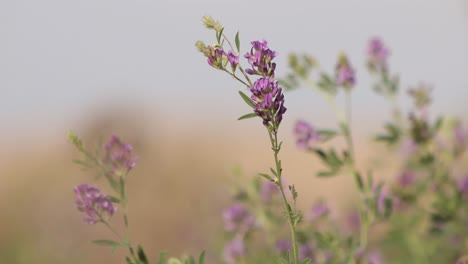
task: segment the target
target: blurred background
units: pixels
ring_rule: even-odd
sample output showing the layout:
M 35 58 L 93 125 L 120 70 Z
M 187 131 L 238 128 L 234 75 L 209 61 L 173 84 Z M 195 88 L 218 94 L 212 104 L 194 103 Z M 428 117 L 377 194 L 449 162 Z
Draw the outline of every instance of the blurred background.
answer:
M 133 146 L 140 159 L 129 180 L 131 238 L 145 245 L 153 260 L 161 249 L 173 255 L 198 252 L 212 247 L 221 228 L 220 210 L 229 204 L 229 194 L 235 181 L 246 182 L 273 163 L 268 140 L 259 120 L 235 121 L 248 110 L 237 94 L 239 84 L 207 65 L 206 60 L 194 47 L 195 40 L 214 42 L 213 33 L 202 26 L 201 17 L 209 14 L 222 22 L 231 37 L 239 29 L 244 53 L 252 40 L 267 38 L 272 49 L 279 51 L 277 77 L 287 73 L 287 53 L 306 52 L 314 55 L 325 69 L 332 70 L 339 50 L 347 53 L 358 74 L 354 98 L 354 126 L 358 147 L 359 162 L 364 165 L 379 158 L 368 154 L 379 149 L 369 139 L 390 116 L 390 107 L 370 90 L 370 78 L 365 69 L 365 47 L 370 36 L 381 36 L 391 50 L 390 66 L 393 72 L 401 73 L 402 89 L 423 82 L 434 87 L 432 114 L 456 115 L 466 120 L 466 102 L 468 91 L 468 0 L 308 1 L 132 0 L 91 0 L 73 1 L 51 0 L 16 0 L 0 2 L 0 263 L 121 263 L 120 253 L 96 247 L 89 240 L 112 237 L 102 226 L 91 226 L 83 222 L 74 205 L 73 185 L 92 181 L 93 174 L 82 171 L 71 161 L 79 155 L 66 139 L 68 130 L 75 130 L 89 146 L 116 133 Z M 325 180 L 314 178 L 316 159 L 295 149 L 292 127 L 296 119 L 303 118 L 321 127 L 332 127 L 337 121 L 323 100 L 310 89 L 286 92 L 287 111 L 280 135 L 285 144 L 282 156 L 287 182 L 294 182 L 301 196 L 301 205 L 307 207 L 317 197 L 338 199 L 352 197 L 351 179 L 340 178 Z M 235 166 L 241 168 L 243 178 L 234 180 L 232 170 Z M 410 102 L 403 98 L 402 105 L 407 110 Z

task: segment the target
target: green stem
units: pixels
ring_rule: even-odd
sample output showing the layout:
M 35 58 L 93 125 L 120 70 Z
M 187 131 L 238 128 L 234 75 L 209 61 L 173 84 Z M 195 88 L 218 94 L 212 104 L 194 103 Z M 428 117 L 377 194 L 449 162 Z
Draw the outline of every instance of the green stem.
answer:
M 246 83 L 242 81 L 236 77 L 234 77 L 246 85 L 247 87 L 252 86 L 252 83 L 250 79 L 243 69 L 241 65 L 239 64 L 238 63 L 238 67 L 241 72 L 244 76 L 249 84 L 250 85 L 245 84 Z M 229 40 L 225 35 L 223 32 L 223 35 L 222 35 L 224 39 L 228 44 L 233 52 L 235 52 L 235 50 L 232 44 Z M 236 55 L 240 56 L 240 54 L 238 54 Z
M 223 69 L 223 70 L 237 80 L 243 84 L 247 87 L 248 87 L 252 86 L 248 84 L 242 80 L 233 73 L 232 73 L 225 69 Z
M 269 131 L 269 135 L 274 155 L 277 177 L 278 180 L 276 184 L 280 190 L 285 207 L 288 217 L 290 225 L 291 233 L 291 237 L 293 253 L 294 264 L 298 264 L 298 250 L 296 238 L 295 223 L 294 219 L 293 212 L 290 205 L 287 200 L 284 190 L 282 182 L 282 170 L 281 163 L 278 157 L 278 154 L 280 150 L 278 143 L 277 135 L 277 131 Z

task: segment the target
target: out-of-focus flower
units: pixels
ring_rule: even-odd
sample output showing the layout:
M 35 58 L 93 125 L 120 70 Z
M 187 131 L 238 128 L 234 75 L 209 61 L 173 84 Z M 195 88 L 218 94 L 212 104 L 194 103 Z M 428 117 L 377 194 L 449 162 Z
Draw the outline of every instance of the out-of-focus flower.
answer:
M 112 135 L 110 139 L 104 146 L 106 153 L 107 158 L 109 158 L 111 163 L 114 170 L 124 169 L 128 171 L 135 167 L 138 160 L 138 156 L 132 156 L 132 152 L 133 148 L 132 145 L 123 143 L 118 136 Z
M 298 252 L 299 260 L 303 260 L 307 258 L 311 259 L 312 261 L 314 258 L 314 253 L 313 249 L 310 245 L 306 244 L 300 244 L 298 247 Z
M 85 217 L 84 220 L 90 224 L 95 224 L 100 221 L 106 221 L 115 213 L 116 209 L 113 205 L 108 196 L 101 194 L 99 188 L 86 184 L 82 184 L 74 187 L 74 192 L 76 196 L 76 200 L 75 203 L 79 211 L 85 213 Z
M 400 148 L 402 155 L 406 158 L 410 157 L 413 153 L 414 154 L 417 149 L 418 145 L 411 139 L 406 139 L 401 143 Z
M 397 179 L 397 183 L 399 187 L 404 188 L 412 186 L 416 181 L 416 176 L 417 176 L 415 172 L 410 170 L 405 170 L 399 175 Z
M 351 88 L 354 86 L 355 82 L 355 72 L 350 63 L 349 62 L 348 58 L 343 54 L 341 54 L 338 59 L 338 62 L 336 66 L 336 83 L 347 88 Z
M 468 140 L 468 131 L 466 130 L 461 122 L 457 122 L 454 128 L 454 135 L 455 147 L 456 154 L 463 153 L 467 146 Z
M 468 264 L 468 257 L 462 257 L 458 259 L 456 263 L 457 264 Z
M 346 217 L 346 223 L 349 230 L 349 231 L 353 233 L 359 231 L 360 229 L 361 221 L 360 216 L 358 211 L 357 210 L 349 213 Z
M 367 261 L 368 264 L 383 264 L 385 263 L 381 254 L 379 251 L 374 250 L 370 252 L 369 252 L 366 257 Z
M 468 174 L 466 177 L 465 175 L 462 179 L 458 180 L 457 185 L 459 192 L 464 196 L 468 196 Z
M 236 237 L 225 246 L 224 251 L 224 259 L 227 264 L 234 264 L 239 263 L 239 260 L 247 254 L 247 250 L 245 246 L 244 242 L 241 238 L 237 237 Z
M 260 195 L 263 203 L 268 204 L 270 204 L 272 201 L 275 195 L 279 194 L 280 192 L 279 187 L 274 183 L 270 181 L 264 181 L 262 185 L 261 184 Z
M 226 231 L 234 231 L 240 233 L 245 233 L 249 231 L 255 224 L 255 218 L 250 213 L 244 205 L 240 203 L 236 203 L 223 211 L 223 218 Z
M 287 240 L 279 240 L 276 242 L 276 246 L 277 250 L 281 252 L 282 253 L 290 251 L 292 249 L 292 245 L 291 241 Z
M 390 53 L 389 49 L 388 49 L 380 38 L 376 37 L 370 40 L 368 45 L 367 52 L 367 58 L 368 56 L 367 62 L 369 70 L 374 71 L 386 71 L 388 66 L 387 65 L 387 60 Z
M 283 116 L 287 109 L 284 106 L 284 96 L 282 92 L 282 88 L 278 85 L 278 81 L 268 77 L 257 79 L 254 83 L 250 88 L 251 94 L 252 92 L 251 100 L 254 105 L 254 110 L 257 115 L 263 119 L 263 125 L 271 127 L 277 127 L 281 123 Z
M 274 77 L 274 72 L 277 64 L 271 61 L 277 56 L 277 52 L 274 51 L 269 48 L 266 40 L 262 41 L 251 41 L 252 47 L 250 52 L 245 54 L 244 56 L 252 67 L 251 69 L 246 69 L 246 73 L 253 75 L 259 75 L 265 77 Z
M 386 210 L 385 200 L 390 199 L 390 193 L 389 189 L 384 186 L 380 188 L 379 189 L 379 184 L 374 184 L 373 188 L 372 189 L 374 193 L 376 196 L 376 203 L 377 209 L 380 214 L 384 214 Z
M 316 129 L 311 125 L 305 121 L 303 120 L 298 120 L 295 124 L 294 129 L 294 133 L 296 137 L 296 145 L 301 149 L 306 150 L 312 148 L 317 141 L 319 141 L 320 136 Z
M 317 203 L 311 208 L 311 209 L 308 215 L 308 220 L 312 221 L 315 220 L 316 220 L 329 214 L 330 213 L 330 209 L 326 203 L 322 201 L 321 201 Z
M 231 51 L 230 50 L 227 54 L 227 59 L 229 62 L 233 70 L 235 70 L 237 66 L 239 63 L 239 57 L 236 55 Z

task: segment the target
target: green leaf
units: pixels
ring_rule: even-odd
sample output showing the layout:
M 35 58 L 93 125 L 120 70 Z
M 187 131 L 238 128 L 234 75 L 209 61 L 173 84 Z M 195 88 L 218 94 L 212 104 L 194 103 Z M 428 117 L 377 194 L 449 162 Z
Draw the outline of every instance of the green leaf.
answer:
M 235 44 L 238 52 L 240 52 L 240 42 L 239 35 L 239 31 L 238 31 L 235 36 Z
M 241 91 L 239 91 L 239 94 L 247 105 L 248 105 L 252 108 L 254 108 L 254 105 L 251 100 L 246 94 Z
M 360 174 L 358 173 L 360 172 L 354 172 L 354 176 L 355 176 L 356 183 L 358 187 L 361 192 L 364 190 L 364 185 L 363 180 Z
M 321 172 L 320 172 L 316 175 L 319 177 L 332 177 L 337 175 L 338 171 L 323 171 Z
M 308 264 L 312 263 L 312 260 L 308 258 L 306 259 L 305 259 L 300 263 L 303 264 Z
M 120 199 L 118 199 L 118 198 L 113 196 L 109 196 L 110 201 L 113 203 L 120 203 Z
M 246 114 L 238 118 L 237 120 L 241 120 L 253 118 L 258 116 L 257 115 L 256 113 L 248 113 L 250 114 Z
M 92 243 L 102 246 L 106 246 L 117 247 L 122 245 L 119 242 L 111 240 L 96 240 L 92 241 Z
M 143 248 L 140 246 L 142 245 L 138 245 L 137 253 L 138 257 L 138 258 L 142 263 L 143 264 L 148 264 L 148 260 L 145 253 L 144 252 Z
M 274 180 L 270 175 L 263 173 L 259 173 L 259 175 L 272 182 L 274 182 Z
M 201 251 L 203 252 L 200 254 L 198 262 L 200 262 L 197 264 L 204 264 L 205 260 L 205 251 Z

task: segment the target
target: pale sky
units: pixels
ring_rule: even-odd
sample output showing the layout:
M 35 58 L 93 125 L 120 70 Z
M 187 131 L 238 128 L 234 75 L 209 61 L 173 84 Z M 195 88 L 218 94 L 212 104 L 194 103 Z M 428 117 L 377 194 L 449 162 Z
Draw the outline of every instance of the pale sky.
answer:
M 200 20 L 203 15 L 210 15 L 221 21 L 230 35 L 240 30 L 243 50 L 247 52 L 249 41 L 266 38 L 272 49 L 278 51 L 278 77 L 287 71 L 286 56 L 291 51 L 307 52 L 316 56 L 326 68 L 331 69 L 338 52 L 342 50 L 349 55 L 358 72 L 358 83 L 355 96 L 357 120 L 364 122 L 375 119 L 389 109 L 376 109 L 383 105 L 383 100 L 373 95 L 369 87 L 369 77 L 364 68 L 364 53 L 367 40 L 372 36 L 381 36 L 392 50 L 391 68 L 401 74 L 403 88 L 422 81 L 434 86 L 436 101 L 434 111 L 466 116 L 465 106 L 468 93 L 468 0 L 399 0 L 293 1 L 155 0 L 83 0 L 77 1 L 55 0 L 2 0 L 0 4 L 0 119 L 3 136 L 33 129 L 42 130 L 62 130 L 95 111 L 101 111 L 118 106 L 127 109 L 142 107 L 170 117 L 175 125 L 217 118 L 221 115 L 234 119 L 247 110 L 235 92 L 240 86 L 227 76 L 208 67 L 205 60 L 193 47 L 196 40 L 213 41 L 213 35 L 203 27 Z M 289 121 L 305 115 L 310 120 L 328 118 L 326 104 L 311 92 L 301 91 L 286 94 Z

